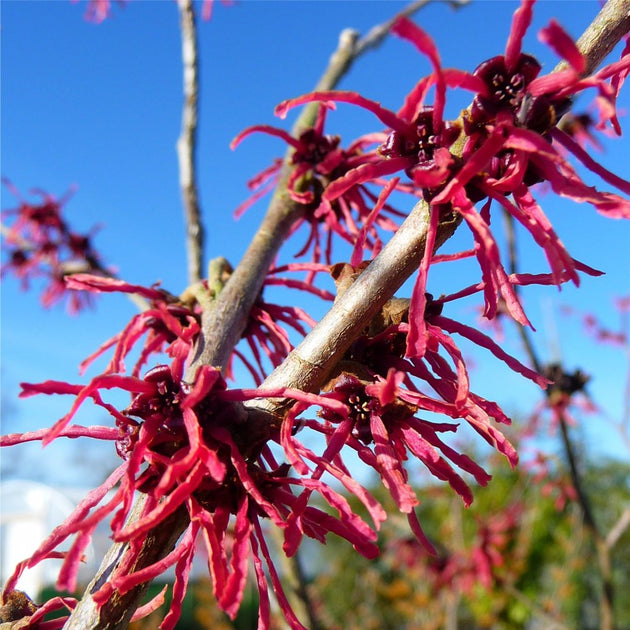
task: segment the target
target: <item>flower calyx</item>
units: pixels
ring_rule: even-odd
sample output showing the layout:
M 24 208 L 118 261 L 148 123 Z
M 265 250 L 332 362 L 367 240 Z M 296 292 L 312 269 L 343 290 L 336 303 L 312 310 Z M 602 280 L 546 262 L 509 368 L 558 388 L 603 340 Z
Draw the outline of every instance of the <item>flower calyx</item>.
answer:
M 487 94 L 476 94 L 471 109 L 469 120 L 474 126 L 492 124 L 503 112 L 507 112 L 516 126 L 532 130 L 543 135 L 556 125 L 570 105 L 570 98 L 553 98 L 547 95 L 532 96 L 527 89 L 541 71 L 541 64 L 531 55 L 521 53 L 513 67 L 508 69 L 504 55 L 496 56 L 481 63 L 472 74 L 483 80 L 487 87 Z

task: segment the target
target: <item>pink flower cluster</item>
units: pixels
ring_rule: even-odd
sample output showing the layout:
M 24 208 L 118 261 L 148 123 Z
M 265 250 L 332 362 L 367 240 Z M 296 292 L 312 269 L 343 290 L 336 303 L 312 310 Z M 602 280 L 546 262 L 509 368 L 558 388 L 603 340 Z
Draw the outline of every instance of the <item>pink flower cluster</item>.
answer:
M 74 233 L 62 215 L 63 208 L 70 195 L 66 194 L 61 200 L 41 191 L 34 191 L 41 199 L 40 203 L 27 202 L 11 183 L 4 179 L 4 184 L 20 202 L 19 207 L 2 211 L 4 239 L 3 248 L 7 253 L 7 259 L 0 269 L 1 276 L 11 272 L 21 280 L 23 288 L 28 288 L 30 280 L 43 277 L 48 283 L 41 296 L 42 305 L 49 307 L 63 298 L 67 298 L 69 311 L 74 314 L 91 303 L 90 294 L 68 291 L 65 277 L 76 272 L 109 273 L 102 265 L 100 257 L 91 243 L 95 230 L 87 234 Z

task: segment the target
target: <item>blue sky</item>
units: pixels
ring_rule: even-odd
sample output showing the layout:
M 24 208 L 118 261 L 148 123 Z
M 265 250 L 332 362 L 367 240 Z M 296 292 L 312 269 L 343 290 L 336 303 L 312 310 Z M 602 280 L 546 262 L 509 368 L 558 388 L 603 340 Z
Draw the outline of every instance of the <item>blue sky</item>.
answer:
M 124 8 L 115 4 L 112 17 L 98 26 L 84 21 L 85 4 L 60 0 L 37 2 L 2 0 L 2 172 L 25 194 L 34 186 L 60 196 L 75 183 L 78 189 L 67 206 L 67 216 L 77 229 L 85 231 L 97 223 L 103 226 L 94 242 L 106 261 L 118 267 L 119 275 L 130 282 L 149 285 L 159 280 L 175 294 L 185 289 L 186 275 L 182 217 L 175 148 L 182 111 L 179 21 L 175 1 L 131 0 Z M 243 1 L 227 8 L 216 2 L 211 22 L 199 24 L 201 63 L 201 118 L 198 156 L 201 200 L 208 228 L 207 257 L 222 255 L 237 263 L 266 206 L 257 205 L 236 223 L 231 213 L 247 196 L 246 181 L 285 149 L 279 140 L 262 136 L 249 138 L 233 153 L 227 145 L 241 129 L 255 123 L 290 125 L 274 119 L 273 108 L 281 100 L 310 90 L 324 67 L 343 28 L 354 27 L 362 33 L 391 16 L 403 3 L 391 1 Z M 559 316 L 560 303 L 598 314 L 611 328 L 619 323 L 611 300 L 629 292 L 630 224 L 606 220 L 589 207 L 559 202 L 548 196 L 543 204 L 570 252 L 577 258 L 606 272 L 604 278 L 585 278 L 581 288 L 533 290 L 526 294 L 528 313 L 538 331 L 537 345 L 557 344 L 569 369 L 580 367 L 593 375 L 590 391 L 596 401 L 619 418 L 628 367 L 621 352 L 599 347 L 583 334 L 579 323 Z M 2 285 L 2 385 L 3 433 L 48 426 L 65 412 L 70 400 L 42 398 L 17 401 L 18 383 L 51 379 L 78 381 L 77 364 L 103 341 L 119 331 L 134 313 L 132 305 L 120 296 L 101 296 L 95 309 L 70 318 L 61 306 L 42 312 L 36 291 L 26 293 L 9 277 Z M 432 3 L 415 18 L 437 41 L 444 65 L 471 70 L 486 58 L 503 52 L 515 2 L 476 0 L 457 13 L 443 3 Z M 409 44 L 390 37 L 379 50 L 362 57 L 340 84 L 397 110 L 405 94 L 429 66 Z M 4 456 L 6 475 L 52 477 L 60 483 L 84 483 L 91 472 L 84 465 L 79 480 L 71 466 L 54 466 L 55 452 L 72 461 L 93 457 L 84 444 L 79 451 L 52 445 L 42 454 L 38 446 L 23 447 L 19 456 Z M 540 1 L 524 48 L 551 70 L 558 59 L 536 39 L 536 30 L 555 16 L 572 35 L 578 36 L 597 11 L 598 2 Z M 538 394 L 488 357 L 475 355 L 475 389 L 504 403 L 508 411 L 527 411 Z M 379 127 L 371 116 L 343 104 L 328 119 L 328 129 L 348 140 Z M 597 451 L 628 457 L 615 433 L 601 424 L 580 429 Z M 627 138 L 607 143 L 601 160 L 629 180 Z M 462 277 L 437 273 L 431 279 L 435 295 L 462 286 Z M 619 101 L 623 127 L 627 127 L 630 102 L 627 93 Z M 469 102 L 466 95 L 448 100 L 452 116 Z M 475 321 L 474 302 L 463 303 L 458 316 Z M 88 407 L 79 420 L 99 423 L 106 420 Z M 519 341 L 512 332 L 503 343 L 508 351 L 519 352 Z M 16 201 L 3 189 L 2 208 L 12 207 Z M 528 271 L 545 270 L 537 257 Z M 464 236 L 451 247 L 468 246 Z M 523 243 L 524 255 L 532 249 Z

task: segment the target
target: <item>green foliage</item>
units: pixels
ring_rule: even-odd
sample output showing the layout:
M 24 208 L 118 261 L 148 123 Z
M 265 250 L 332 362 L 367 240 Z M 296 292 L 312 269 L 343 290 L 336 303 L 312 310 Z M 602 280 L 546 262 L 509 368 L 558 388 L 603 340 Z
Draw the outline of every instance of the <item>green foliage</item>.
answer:
M 566 482 L 558 473 L 539 482 L 525 467 L 506 472 L 505 467 L 494 467 L 492 482 L 485 488 L 474 488 L 474 504 L 468 510 L 443 486 L 427 485 L 418 491 L 423 503 L 419 510 L 420 521 L 431 539 L 441 541 L 437 560 L 433 559 L 413 540 L 403 534 L 404 524 L 386 523 L 381 533 L 382 557 L 370 563 L 339 541 L 331 538 L 318 561 L 319 569 L 311 587 L 313 597 L 327 605 L 322 608 L 322 622 L 331 630 L 346 628 L 401 630 L 450 628 L 513 630 L 548 626 L 555 622 L 558 628 L 580 628 L 586 630 L 598 627 L 599 574 L 594 550 L 584 529 L 580 510 L 575 503 L 559 504 L 556 490 Z M 630 505 L 630 466 L 617 462 L 592 464 L 585 475 L 603 532 L 609 531 L 625 507 Z M 613 569 L 617 598 L 619 628 L 630 627 L 630 616 L 622 593 L 630 592 L 630 534 L 627 530 L 618 542 L 613 555 Z M 480 532 L 491 527 L 497 556 L 488 582 L 483 579 Z

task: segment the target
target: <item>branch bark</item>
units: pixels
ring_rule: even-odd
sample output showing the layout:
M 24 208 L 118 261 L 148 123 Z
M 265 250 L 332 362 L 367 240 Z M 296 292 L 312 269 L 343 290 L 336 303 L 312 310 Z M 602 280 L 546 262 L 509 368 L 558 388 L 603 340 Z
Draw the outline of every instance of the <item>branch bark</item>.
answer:
M 630 32 L 630 0 L 608 0 L 604 5 L 596 17 L 576 42 L 579 49 L 587 60 L 585 74 L 592 74 L 621 39 Z
M 423 256 L 430 222 L 430 208 L 426 202 L 419 201 L 394 235 L 380 253 L 357 279 L 335 302 L 330 310 L 278 368 L 262 384 L 261 389 L 273 389 L 279 387 L 297 388 L 306 391 L 314 391 L 324 382 L 328 374 L 351 344 L 379 311 L 418 267 Z M 436 249 L 451 237 L 461 220 L 455 218 L 440 223 L 436 240 Z M 287 402 L 277 399 L 256 399 L 247 405 L 276 414 L 285 406 Z

